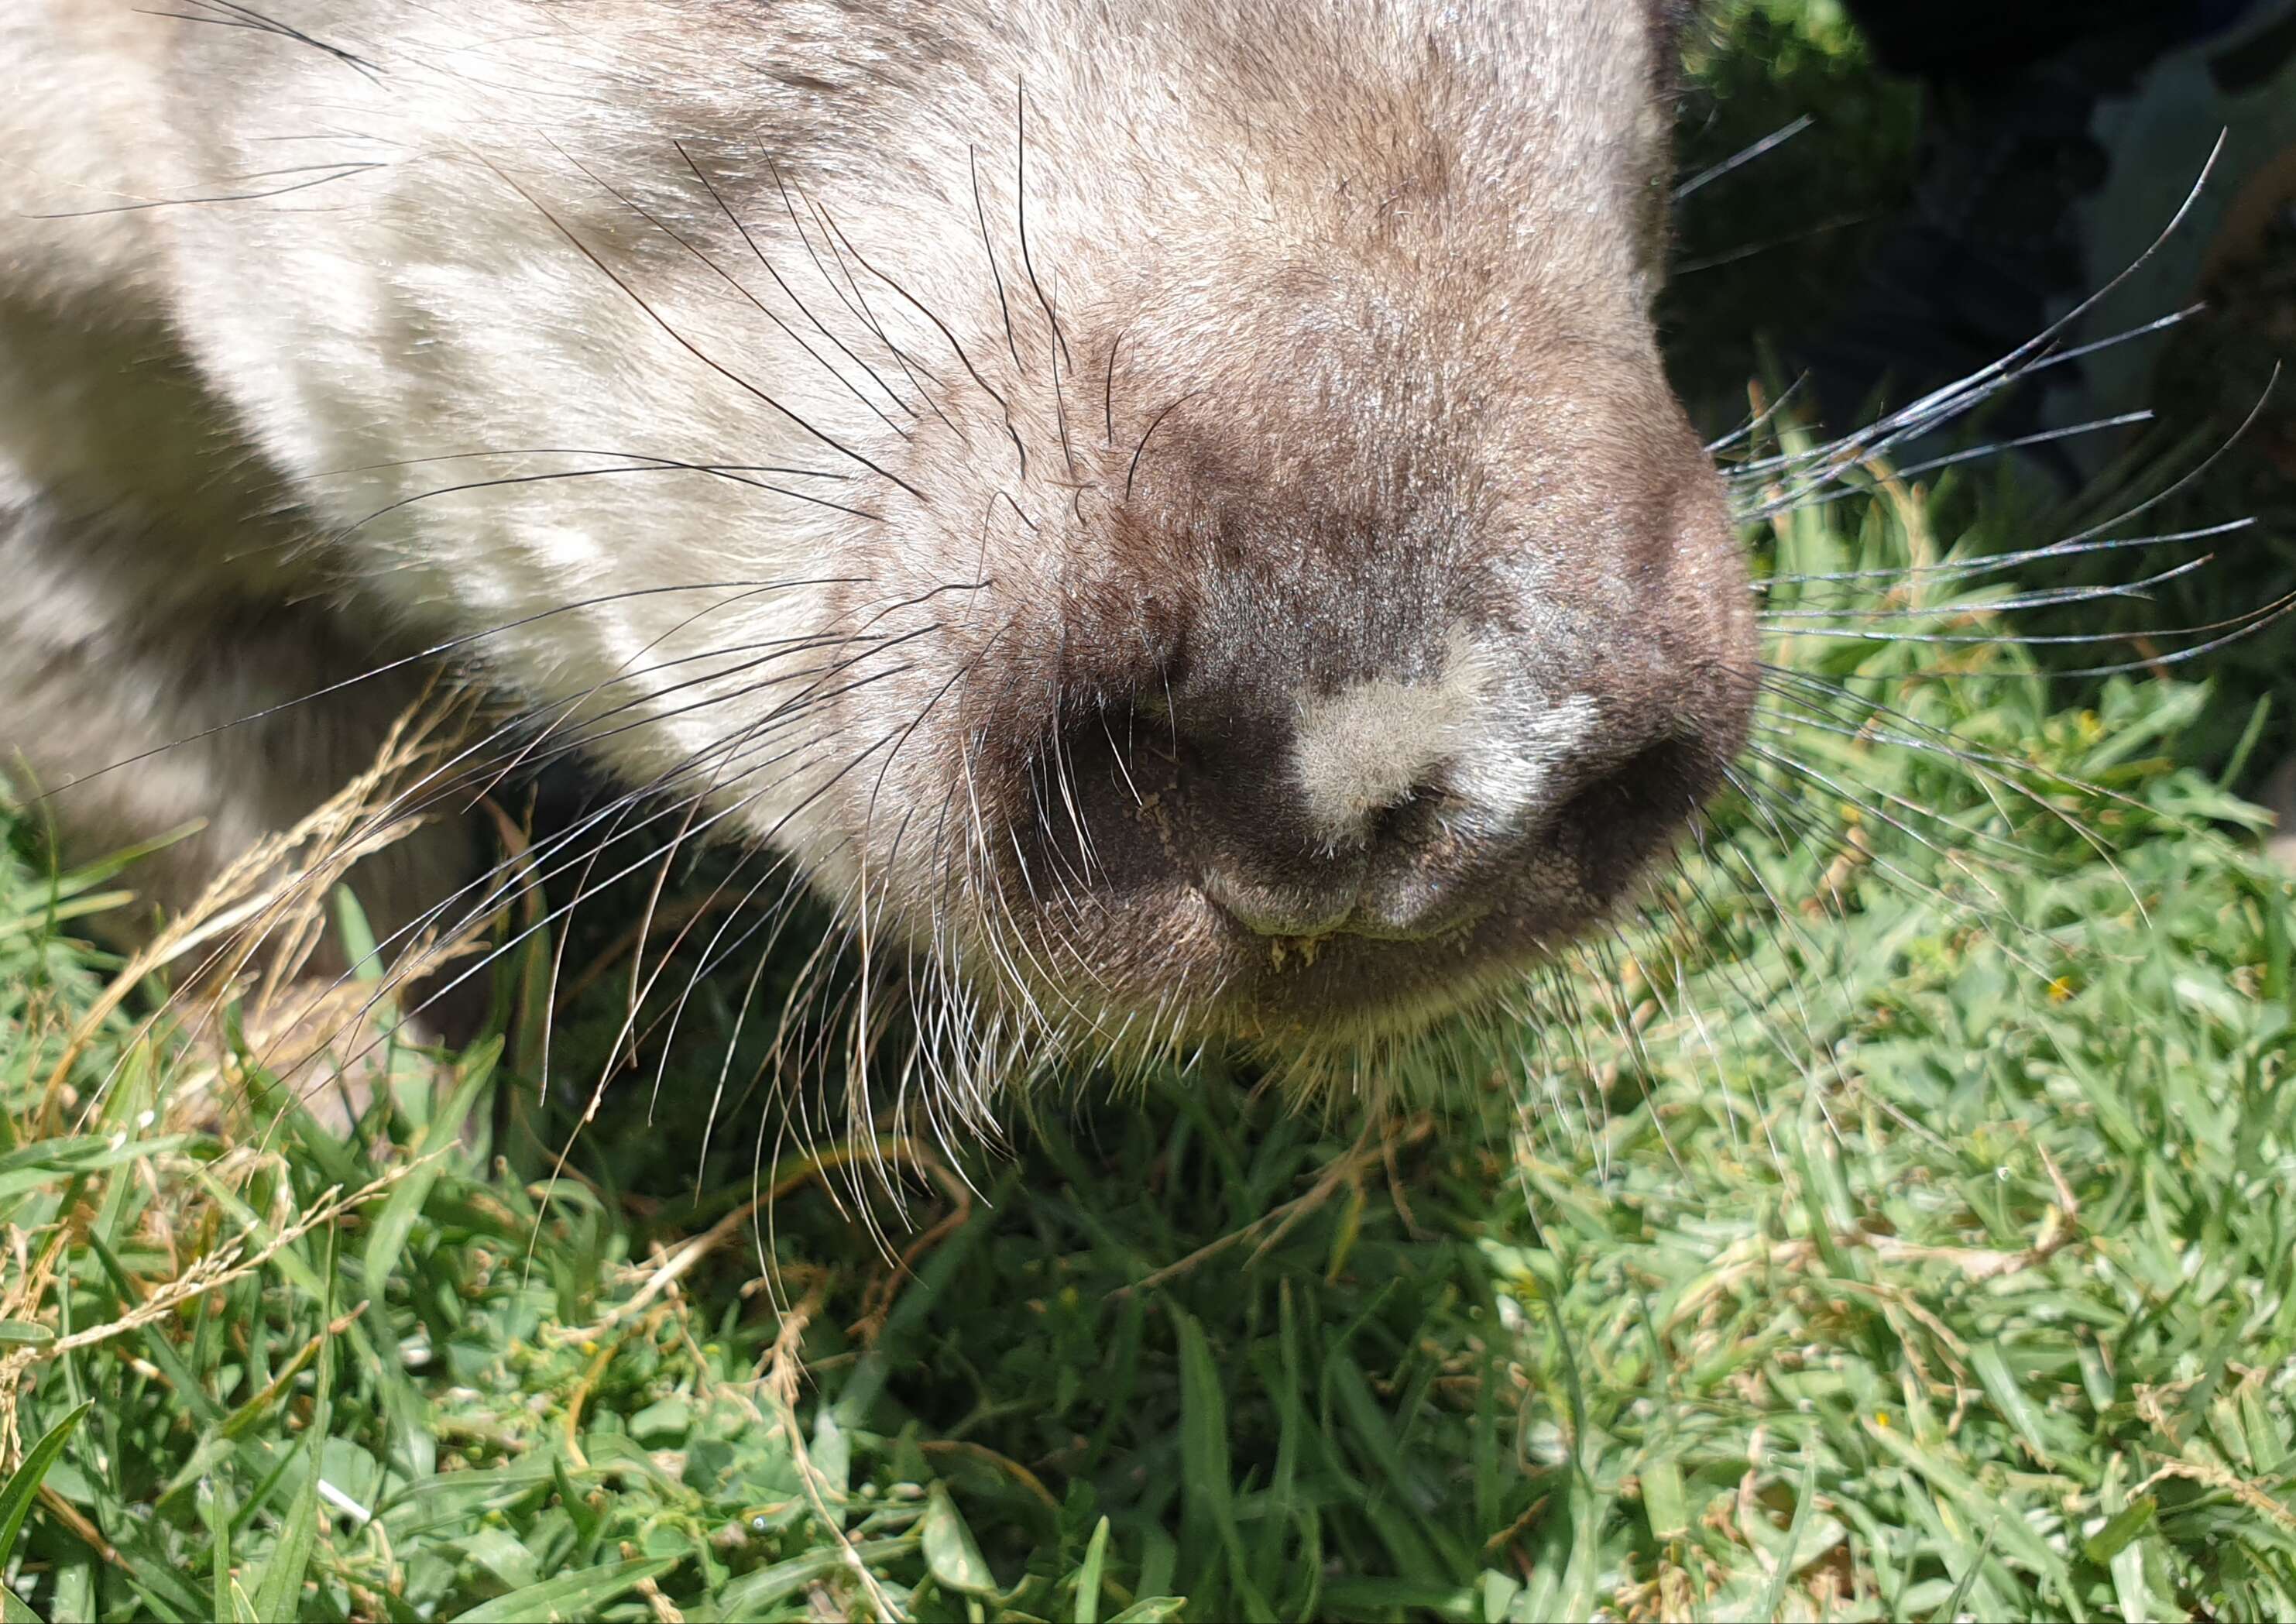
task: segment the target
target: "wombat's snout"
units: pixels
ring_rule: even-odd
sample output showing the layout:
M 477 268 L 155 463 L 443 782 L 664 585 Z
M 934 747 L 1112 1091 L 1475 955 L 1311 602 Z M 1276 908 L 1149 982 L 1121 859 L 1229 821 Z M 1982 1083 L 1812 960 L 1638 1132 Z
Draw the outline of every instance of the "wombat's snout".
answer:
M 1492 873 L 1511 849 L 1549 836 L 1576 812 L 1615 819 L 1663 794 L 1678 724 L 1671 718 L 1634 714 L 1608 727 L 1592 694 L 1556 695 L 1513 658 L 1502 634 L 1454 627 L 1415 658 L 1393 660 L 1379 674 L 1332 681 L 1308 669 L 1240 671 L 1218 688 L 1191 683 L 1161 707 L 1170 719 L 1177 790 L 1198 887 L 1227 920 L 1257 936 L 1306 941 L 1338 934 L 1404 944 L 1435 939 L 1467 926 L 1493 907 Z
M 11 234 L 0 282 L 30 316 L 0 333 L 0 378 L 29 389 L 1 440 L 0 579 L 29 547 L 33 584 L 0 652 L 0 741 L 51 780 L 91 777 L 85 834 L 110 848 L 204 815 L 215 831 L 290 828 L 388 728 L 384 676 L 441 654 L 523 718 L 472 747 L 519 766 L 578 749 L 628 790 L 566 841 L 746 841 L 767 875 L 826 897 L 863 969 L 852 1030 L 899 1018 L 880 975 L 914 992 L 934 1111 L 970 1109 L 1044 1056 L 1244 1044 L 1298 1054 L 1403 1031 L 1496 992 L 1605 915 L 1719 776 L 1744 737 L 1754 670 L 1747 586 L 1718 483 L 1666 386 L 1652 322 L 1670 165 L 1671 4 L 1575 0 L 1275 4 L 1259 0 L 590 6 L 572 43 L 504 0 L 431 8 L 338 0 L 320 51 L 242 29 L 144 28 L 118 4 L 29 7 L 32 99 L 0 97 L 0 127 L 72 153 L 67 166 L 0 165 Z M 326 176 L 325 208 L 154 207 L 234 191 L 285 138 L 335 141 L 345 120 L 395 160 Z M 439 882 L 441 931 L 501 898 Z M 441 797 L 494 758 L 455 757 Z
M 1065 635 L 1143 652 L 1038 752 L 1016 816 L 1014 914 L 1046 919 L 1099 972 L 1081 995 L 1120 1011 L 1187 1009 L 1191 1028 L 1313 1048 L 1409 1029 L 1505 983 L 1608 913 L 1714 788 L 1745 740 L 1755 683 L 1746 572 L 1715 474 L 1677 421 L 1662 432 L 1578 460 L 1568 482 L 1521 481 L 1488 502 L 1377 514 L 1317 511 L 1323 494 L 1292 486 L 1288 501 L 1177 527 L 1189 539 L 1152 549 L 1166 611 L 1156 626 Z

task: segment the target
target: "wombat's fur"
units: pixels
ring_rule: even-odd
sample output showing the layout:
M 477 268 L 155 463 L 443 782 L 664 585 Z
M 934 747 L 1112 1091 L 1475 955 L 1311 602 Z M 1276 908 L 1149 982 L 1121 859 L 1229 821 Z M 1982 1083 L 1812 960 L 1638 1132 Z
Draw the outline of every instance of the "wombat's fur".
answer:
M 292 820 L 361 765 L 423 677 L 419 663 L 348 681 L 424 647 L 533 719 L 475 761 L 572 742 L 671 811 L 660 832 L 774 846 L 966 1027 L 1104 1050 L 1234 1039 L 1297 1055 L 1411 1029 L 1494 988 L 1613 904 L 1742 745 L 1756 682 L 1750 597 L 1719 483 L 1663 379 L 1648 309 L 1663 260 L 1674 8 L 1637 0 L 199 0 L 166 13 L 129 0 L 14 0 L 0 26 L 0 732 L 84 850 L 205 817 L 208 830 L 149 865 L 152 893 L 177 903 L 254 834 Z M 473 843 L 447 823 L 363 880 L 385 929 L 406 923 L 471 878 Z

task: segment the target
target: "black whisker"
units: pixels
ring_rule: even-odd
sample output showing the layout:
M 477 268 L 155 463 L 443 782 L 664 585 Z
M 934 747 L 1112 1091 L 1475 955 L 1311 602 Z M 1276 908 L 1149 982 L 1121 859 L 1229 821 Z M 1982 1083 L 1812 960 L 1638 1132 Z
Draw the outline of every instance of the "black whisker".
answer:
M 895 485 L 920 503 L 926 501 L 922 492 L 875 462 L 824 432 L 770 394 L 707 354 L 682 334 L 537 197 L 512 176 L 489 162 L 488 167 L 545 219 L 668 337 L 704 365 L 816 440 Z

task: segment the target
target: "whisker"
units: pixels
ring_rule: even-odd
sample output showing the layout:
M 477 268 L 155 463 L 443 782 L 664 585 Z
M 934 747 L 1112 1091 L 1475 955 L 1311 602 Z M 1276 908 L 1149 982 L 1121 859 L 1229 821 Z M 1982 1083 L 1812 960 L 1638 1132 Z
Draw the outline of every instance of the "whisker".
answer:
M 666 336 L 700 363 L 817 441 L 896 486 L 922 504 L 927 502 L 922 493 L 883 466 L 824 431 L 764 390 L 706 353 L 676 328 L 545 204 L 511 176 L 489 162 L 496 176 L 530 205 Z

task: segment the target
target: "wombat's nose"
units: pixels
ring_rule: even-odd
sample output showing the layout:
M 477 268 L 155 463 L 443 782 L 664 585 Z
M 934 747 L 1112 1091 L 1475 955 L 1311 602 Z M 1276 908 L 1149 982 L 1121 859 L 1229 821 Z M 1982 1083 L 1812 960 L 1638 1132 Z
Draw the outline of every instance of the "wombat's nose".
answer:
M 1311 939 L 1340 932 L 1406 940 L 1439 935 L 1474 916 L 1472 894 L 1456 882 L 1460 861 L 1476 843 L 1469 798 L 1489 791 L 1485 732 L 1494 720 L 1486 701 L 1488 675 L 1472 657 L 1456 655 L 1434 672 L 1414 678 L 1381 677 L 1275 695 L 1263 687 L 1245 701 L 1231 691 L 1219 704 L 1190 708 L 1217 726 L 1198 733 L 1189 775 L 1201 889 L 1226 915 L 1258 935 Z
M 1194 709 L 1201 721 L 1182 775 L 1199 889 L 1231 920 L 1262 937 L 1311 939 L 1337 934 L 1399 941 L 1431 940 L 1474 923 L 1541 863 L 1592 864 L 1603 872 L 1638 860 L 1711 786 L 1713 755 L 1651 673 L 1630 684 L 1614 677 L 1597 692 L 1557 696 L 1494 654 L 1459 649 L 1405 677 L 1382 677 L 1275 697 L 1263 685 L 1246 701 L 1234 690 Z

